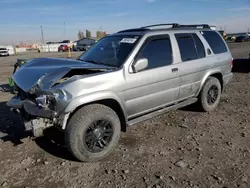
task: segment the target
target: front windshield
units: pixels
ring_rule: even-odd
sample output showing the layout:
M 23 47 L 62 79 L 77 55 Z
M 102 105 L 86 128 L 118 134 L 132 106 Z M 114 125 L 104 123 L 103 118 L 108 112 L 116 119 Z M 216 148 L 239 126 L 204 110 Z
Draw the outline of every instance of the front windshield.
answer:
M 106 37 L 97 42 L 97 43 L 79 58 L 79 60 L 80 60 L 93 63 L 116 67 L 120 67 L 124 62 L 139 40 L 139 36 L 135 35 L 123 36 L 125 35 L 121 36 L 112 36 Z

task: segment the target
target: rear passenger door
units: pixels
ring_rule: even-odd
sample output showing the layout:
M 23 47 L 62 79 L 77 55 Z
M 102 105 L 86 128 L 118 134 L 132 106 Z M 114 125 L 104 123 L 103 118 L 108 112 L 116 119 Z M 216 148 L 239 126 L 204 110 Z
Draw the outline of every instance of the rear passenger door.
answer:
M 199 37 L 199 33 L 176 33 L 175 36 L 179 49 L 180 59 L 181 62 L 178 64 L 180 79 L 180 93 L 178 99 L 181 100 L 195 96 L 195 95 L 198 91 L 203 77 L 205 73 L 209 68 L 211 64 L 211 63 L 206 57 L 206 52 L 204 46 Z
M 127 86 L 124 97 L 125 97 L 127 111 L 129 118 L 133 118 L 139 115 L 141 115 L 157 109 L 166 105 L 174 103 L 177 99 L 179 92 L 179 79 L 178 70 L 173 62 L 173 52 L 171 42 L 169 35 L 162 35 L 160 36 L 152 36 L 147 38 L 140 50 L 134 59 L 134 63 L 135 62 L 140 59 L 144 58 L 148 59 L 148 67 L 142 71 L 134 73 L 132 72 L 126 75 L 126 84 Z

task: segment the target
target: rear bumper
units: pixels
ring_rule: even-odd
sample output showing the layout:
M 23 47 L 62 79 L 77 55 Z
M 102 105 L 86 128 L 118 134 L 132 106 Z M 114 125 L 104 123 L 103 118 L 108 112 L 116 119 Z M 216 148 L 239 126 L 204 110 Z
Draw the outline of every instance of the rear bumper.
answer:
M 224 75 L 223 78 L 223 85 L 227 85 L 228 84 L 231 79 L 232 81 L 233 75 L 233 73 L 229 73 L 231 74 Z

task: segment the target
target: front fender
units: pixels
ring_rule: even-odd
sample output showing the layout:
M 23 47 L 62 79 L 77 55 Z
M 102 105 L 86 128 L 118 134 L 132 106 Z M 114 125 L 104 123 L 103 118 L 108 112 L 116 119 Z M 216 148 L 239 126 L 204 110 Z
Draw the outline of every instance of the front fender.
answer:
M 65 114 L 73 112 L 74 110 L 80 106 L 97 101 L 108 99 L 112 99 L 118 102 L 124 114 L 125 119 L 127 116 L 127 115 L 124 104 L 120 98 L 119 99 L 118 95 L 111 91 L 99 91 L 101 92 L 96 92 L 91 94 L 85 95 L 80 96 L 74 99 L 69 103 L 65 109 Z
M 215 69 L 213 70 L 212 70 L 206 73 L 202 80 L 198 91 L 197 90 L 196 96 L 198 96 L 202 88 L 209 76 L 213 75 L 214 74 L 219 74 L 217 73 L 221 74 L 221 73 L 220 69 Z

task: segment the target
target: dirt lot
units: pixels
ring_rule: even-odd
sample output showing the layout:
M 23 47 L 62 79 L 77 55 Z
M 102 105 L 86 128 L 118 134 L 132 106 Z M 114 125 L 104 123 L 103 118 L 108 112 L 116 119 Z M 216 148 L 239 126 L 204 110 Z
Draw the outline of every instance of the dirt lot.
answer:
M 230 187 L 237 187 L 250 188 L 250 182 L 250 89 L 250 62 L 247 58 L 250 47 L 250 43 L 230 44 L 231 52 L 236 60 L 234 70 L 235 74 L 233 80 L 225 89 L 218 109 L 211 113 L 203 113 L 197 112 L 191 108 L 186 108 L 157 117 L 150 120 L 128 128 L 128 133 L 123 133 L 119 145 L 111 155 L 104 160 L 96 163 L 83 163 L 75 161 L 64 146 L 62 135 L 54 130 L 47 131 L 45 137 L 34 140 L 22 131 L 18 117 L 11 113 L 5 104 L 10 95 L 4 92 L 0 92 L 0 136 L 1 140 L 0 145 L 0 186 L 5 187 L 109 187 L 129 187 L 150 187 L 154 188 L 177 187 Z M 31 53 L 13 57 L 0 58 L 0 83 L 4 84 L 11 73 L 13 63 L 18 58 L 28 58 L 40 56 L 66 57 L 66 53 Z M 80 54 L 74 53 L 72 57 L 76 57 Z

